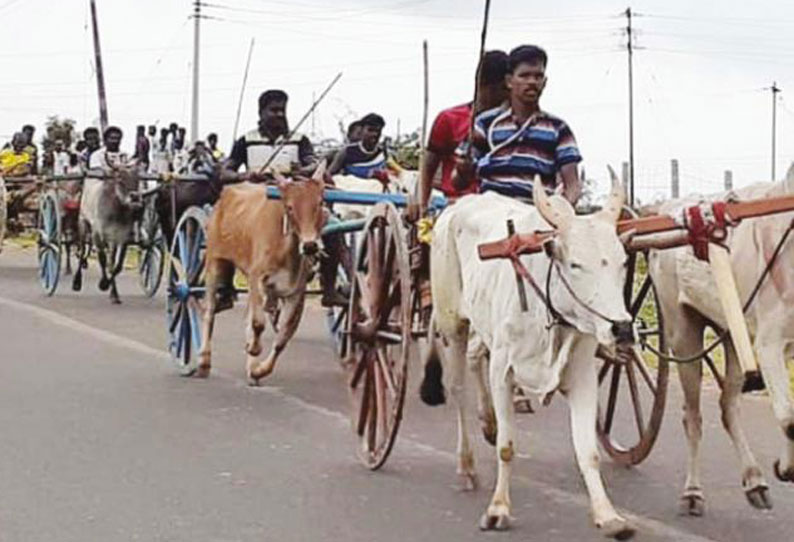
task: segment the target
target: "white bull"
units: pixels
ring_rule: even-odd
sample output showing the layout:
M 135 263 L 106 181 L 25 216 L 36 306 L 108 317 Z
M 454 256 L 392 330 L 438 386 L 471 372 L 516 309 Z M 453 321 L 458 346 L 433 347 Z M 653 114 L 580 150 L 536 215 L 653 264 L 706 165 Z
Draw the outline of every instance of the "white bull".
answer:
M 431 252 L 431 281 L 434 306 L 434 322 L 443 339 L 446 371 L 451 377 L 448 387 L 458 407 L 458 472 L 470 488 L 476 487 L 476 474 L 463 404 L 468 337 L 474 333 L 490 353 L 489 380 L 497 424 L 498 478 L 492 499 L 480 523 L 482 529 L 507 529 L 511 511 L 509 480 L 511 464 L 516 452 L 513 401 L 514 385 L 541 396 L 559 389 L 568 399 L 576 458 L 590 497 L 594 522 L 609 536 L 625 540 L 634 534 L 634 529 L 615 511 L 601 480 L 596 436 L 597 382 L 595 352 L 599 343 L 614 348 L 617 336 L 631 340 L 631 320 L 622 300 L 627 255 L 614 227 L 625 197 L 615 178 L 607 209 L 591 216 L 575 216 L 573 208 L 560 196 L 547 197 L 536 178 L 535 207 L 492 193 L 464 197 L 443 213 L 435 226 Z M 555 311 L 570 325 L 549 325 L 549 309 L 528 285 L 529 311 L 521 312 L 513 266 L 506 260 L 480 261 L 476 246 L 505 237 L 507 219 L 512 219 L 519 232 L 556 229 L 556 236 L 546 244 L 546 252 L 520 258 L 542 289 L 550 272 L 548 291 Z M 478 378 L 481 397 L 487 395 L 482 378 Z M 481 367 L 470 367 L 478 376 L 482 374 Z
M 380 181 L 373 179 L 364 179 L 351 175 L 334 175 L 333 180 L 336 189 L 352 192 L 375 193 L 379 194 L 385 192 L 410 195 L 416 194 L 419 171 L 403 169 L 398 166 L 392 166 L 389 170 L 389 182 L 385 187 Z M 343 219 L 365 218 L 369 213 L 371 206 L 358 204 L 335 203 L 334 208 L 335 213 Z M 431 197 L 442 196 L 441 192 L 434 189 Z
M 785 360 L 794 354 L 794 239 L 787 241 L 771 273 L 761 287 L 757 297 L 746 313 L 747 322 L 761 371 L 772 401 L 775 416 L 786 438 L 786 445 L 781 458 L 775 464 L 775 474 L 783 481 L 794 482 L 794 409 Z M 724 329 L 726 324 L 708 264 L 695 258 L 690 247 L 651 252 L 649 269 L 660 299 L 666 341 L 672 354 L 679 357 L 688 357 L 702 350 L 704 327 L 712 324 Z M 727 241 L 740 298 L 746 300 L 760 277 L 779 240 L 792 221 L 792 212 L 744 221 L 730 231 Z M 742 484 L 750 504 L 758 508 L 771 508 L 767 484 L 740 425 L 739 408 L 743 378 L 732 342 L 726 344 L 726 373 L 720 400 L 723 424 L 733 442 L 742 465 Z M 684 394 L 684 411 L 683 422 L 688 443 L 688 468 L 681 505 L 684 513 L 700 516 L 704 510 L 704 498 L 699 469 L 699 446 L 702 435 L 702 421 L 700 406 L 702 363 L 679 364 L 678 371 Z M 788 195 L 794 195 L 794 165 L 782 182 L 756 184 L 733 192 L 742 200 Z M 658 211 L 665 213 L 684 206 L 697 204 L 698 200 L 678 200 L 664 203 Z M 724 199 L 728 194 L 718 194 L 713 199 Z

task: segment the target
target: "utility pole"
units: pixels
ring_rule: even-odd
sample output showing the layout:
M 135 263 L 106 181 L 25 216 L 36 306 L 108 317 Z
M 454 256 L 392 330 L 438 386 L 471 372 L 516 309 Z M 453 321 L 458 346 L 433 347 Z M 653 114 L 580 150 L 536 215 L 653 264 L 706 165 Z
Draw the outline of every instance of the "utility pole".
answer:
M 672 199 L 676 199 L 680 197 L 680 188 L 679 167 L 679 163 L 677 159 L 671 159 L 671 195 Z
M 724 175 L 724 190 L 729 191 L 733 189 L 733 175 L 732 170 L 725 170 Z
M 199 55 L 200 33 L 201 5 L 201 0 L 194 0 L 194 10 L 193 14 L 194 24 L 194 40 L 193 63 L 192 99 L 191 122 L 191 133 L 190 131 L 191 142 L 195 142 L 198 140 L 199 128 L 198 124 L 199 116 Z
M 95 58 L 95 64 L 97 76 L 97 82 L 98 98 L 100 114 L 100 124 L 103 135 L 108 126 L 108 116 L 104 77 L 99 36 L 97 14 L 95 0 L 90 0 L 90 6 L 92 19 L 93 35 Z
M 626 29 L 627 35 L 628 67 L 629 116 L 629 205 L 633 207 L 635 198 L 634 159 L 634 133 L 633 110 L 633 45 L 632 22 L 632 12 L 629 6 L 625 12 L 627 19 L 627 25 Z
M 781 92 L 781 89 L 776 86 L 776 82 L 775 81 L 770 89 L 772 93 L 772 156 L 771 172 L 772 174 L 771 179 L 774 183 L 776 179 L 776 112 L 777 94 Z

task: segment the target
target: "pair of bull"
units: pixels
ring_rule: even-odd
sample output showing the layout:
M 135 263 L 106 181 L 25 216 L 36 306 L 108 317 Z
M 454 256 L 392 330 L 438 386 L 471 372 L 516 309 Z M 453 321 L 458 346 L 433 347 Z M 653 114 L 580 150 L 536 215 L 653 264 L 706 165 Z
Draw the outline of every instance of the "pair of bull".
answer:
M 509 478 L 516 447 L 513 395 L 516 386 L 542 396 L 559 390 L 569 400 L 571 428 L 577 462 L 590 498 L 593 521 L 607 536 L 626 540 L 634 535 L 634 527 L 614 509 L 601 480 L 596 435 L 597 397 L 596 350 L 599 344 L 613 348 L 623 337 L 622 329 L 630 317 L 623 304 L 626 252 L 615 226 L 625 199 L 614 172 L 612 192 L 605 210 L 589 216 L 576 216 L 572 207 L 560 196 L 548 197 L 538 181 L 534 188 L 535 208 L 492 194 L 464 197 L 442 214 L 435 226 L 431 255 L 431 276 L 435 326 L 444 340 L 438 343 L 448 375 L 446 385 L 458 408 L 458 473 L 467 489 L 478 485 L 463 403 L 466 371 L 472 371 L 477 385 L 478 411 L 485 437 L 496 442 L 498 469 L 495 491 L 479 525 L 485 530 L 508 528 L 511 512 Z M 762 374 L 770 391 L 775 415 L 788 441 L 783 456 L 773 466 L 780 481 L 794 482 L 794 413 L 784 358 L 794 344 L 794 314 L 790 308 L 794 285 L 787 269 L 794 253 L 785 249 L 769 281 L 762 286 L 758 299 L 747 316 Z M 696 260 L 688 247 L 673 250 L 651 252 L 650 270 L 660 298 L 667 342 L 673 355 L 688 356 L 702 350 L 704 326 L 726 327 L 708 266 Z M 477 246 L 504 237 L 504 220 L 513 220 L 519 232 L 555 229 L 542 254 L 522 257 L 522 263 L 538 284 L 545 284 L 549 306 L 537 298 L 523 312 L 517 295 L 514 268 L 505 260 L 479 261 Z M 746 221 L 731 232 L 728 240 L 740 295 L 746 299 L 792 217 L 781 215 Z M 720 399 L 723 423 L 732 439 L 742 463 L 742 484 L 751 506 L 771 508 L 767 485 L 740 426 L 738 414 L 743 378 L 733 345 L 728 340 L 725 381 Z M 700 361 L 678 367 L 684 393 L 684 424 L 689 444 L 688 469 L 682 503 L 684 514 L 702 515 L 704 499 L 699 473 L 699 444 L 701 437 L 700 392 L 702 365 Z M 737 192 L 742 200 L 794 193 L 794 165 L 783 183 L 757 185 Z M 427 371 L 422 388 L 424 399 L 441 397 L 439 371 Z M 550 315 L 567 325 L 550 325 Z

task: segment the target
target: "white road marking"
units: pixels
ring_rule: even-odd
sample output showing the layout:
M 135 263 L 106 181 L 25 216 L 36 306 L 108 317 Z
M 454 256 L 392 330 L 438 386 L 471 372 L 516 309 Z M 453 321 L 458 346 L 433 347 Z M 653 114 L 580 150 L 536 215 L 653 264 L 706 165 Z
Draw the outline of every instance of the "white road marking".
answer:
M 83 334 L 110 345 L 126 349 L 158 359 L 170 361 L 170 357 L 167 353 L 140 342 L 109 331 L 93 327 L 55 311 L 0 296 L 0 304 L 46 320 L 52 323 Z M 684 531 L 658 520 L 634 514 L 625 510 L 619 511 L 641 531 L 637 534 L 646 533 L 667 537 L 678 542 L 718 542 L 716 540 Z M 262 386 L 248 389 L 273 395 L 304 410 L 333 420 L 346 429 L 349 428 L 350 418 L 342 413 L 307 401 L 285 392 L 279 387 Z M 542 482 L 519 475 L 512 475 L 514 479 L 538 490 L 554 501 L 589 509 L 589 500 L 584 493 L 572 493 Z M 456 461 L 455 454 L 407 437 L 399 437 L 400 447 L 410 447 L 416 452 L 442 459 L 451 463 Z M 214 377 L 229 381 L 237 381 L 237 378 L 216 372 Z

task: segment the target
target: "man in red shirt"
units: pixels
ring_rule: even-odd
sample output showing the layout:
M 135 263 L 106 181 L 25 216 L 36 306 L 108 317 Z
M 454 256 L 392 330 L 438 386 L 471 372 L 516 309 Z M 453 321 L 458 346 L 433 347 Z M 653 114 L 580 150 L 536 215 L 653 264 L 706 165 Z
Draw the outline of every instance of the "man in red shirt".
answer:
M 476 191 L 477 187 L 472 186 L 461 192 L 453 186 L 452 176 L 456 163 L 455 152 L 461 143 L 468 139 L 469 135 L 473 110 L 477 113 L 499 106 L 508 98 L 508 92 L 505 85 L 505 76 L 508 70 L 508 58 L 506 52 L 496 50 L 485 53 L 481 62 L 477 105 L 470 102 L 447 109 L 439 113 L 434 122 L 430 133 L 425 151 L 424 162 L 420 180 L 421 210 L 424 214 L 439 166 L 441 166 L 441 182 L 437 187 L 449 198 L 455 198 Z

